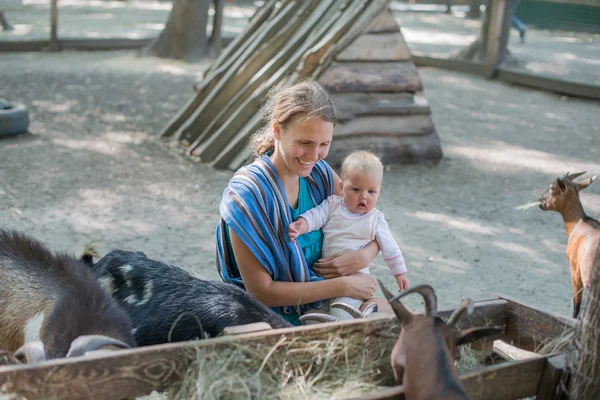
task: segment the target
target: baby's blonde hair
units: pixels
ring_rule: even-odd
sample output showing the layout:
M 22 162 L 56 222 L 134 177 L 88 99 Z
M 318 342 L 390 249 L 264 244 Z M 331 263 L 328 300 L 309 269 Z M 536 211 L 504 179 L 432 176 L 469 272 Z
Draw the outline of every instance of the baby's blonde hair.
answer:
M 384 167 L 379 157 L 370 151 L 360 150 L 350 152 L 344 159 L 341 166 L 341 171 L 342 177 L 349 173 L 356 173 L 356 172 L 370 175 L 377 174 L 383 176 Z

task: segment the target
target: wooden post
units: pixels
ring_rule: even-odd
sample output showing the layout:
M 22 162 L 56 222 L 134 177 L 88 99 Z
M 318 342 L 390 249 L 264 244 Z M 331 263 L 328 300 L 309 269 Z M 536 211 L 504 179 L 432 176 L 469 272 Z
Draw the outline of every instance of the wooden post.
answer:
M 486 69 L 486 77 L 490 78 L 496 73 L 498 66 L 502 63 L 507 52 L 508 37 L 512 16 L 512 7 L 514 0 L 491 0 L 489 5 L 491 8 L 489 16 L 485 59 Z
M 51 0 L 51 11 L 50 24 L 51 30 L 50 34 L 49 51 L 59 51 L 60 48 L 57 37 L 57 31 L 58 9 L 57 0 Z
M 565 375 L 566 369 L 566 365 L 567 353 L 562 353 L 549 357 L 548 359 L 541 378 L 536 396 L 536 400 L 556 400 L 565 398 L 561 388 L 561 381 Z

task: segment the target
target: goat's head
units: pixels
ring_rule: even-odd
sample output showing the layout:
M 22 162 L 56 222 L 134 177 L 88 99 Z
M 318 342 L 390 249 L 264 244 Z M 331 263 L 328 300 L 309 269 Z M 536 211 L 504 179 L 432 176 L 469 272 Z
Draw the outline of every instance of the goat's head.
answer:
M 540 205 L 539 207 L 543 210 L 554 210 L 560 212 L 571 204 L 578 204 L 579 192 L 589 186 L 596 178 L 596 176 L 589 178 L 577 183 L 572 180 L 586 173 L 584 172 L 578 172 L 580 173 L 571 174 L 567 173 L 551 182 L 548 189 L 539 197 Z
M 84 335 L 75 339 L 71 344 L 68 352 L 66 358 L 73 357 L 82 356 L 88 353 L 104 351 L 111 351 L 121 349 L 130 349 L 129 345 L 119 340 L 107 336 L 99 335 Z M 23 363 L 27 363 L 31 364 L 41 362 L 46 360 L 46 353 L 42 341 L 36 341 L 23 344 L 14 354 L 14 360 Z
M 394 295 L 380 281 L 379 283 L 385 296 L 401 324 L 401 333 L 392 351 L 391 360 L 395 378 L 398 383 L 402 384 L 407 359 L 406 354 L 409 346 L 418 345 L 423 355 L 428 352 L 432 354 L 437 354 L 436 349 L 445 353 L 444 349 L 433 348 L 437 342 L 436 335 L 440 335 L 444 343 L 449 356 L 456 360 L 459 355 L 458 346 L 500 332 L 502 328 L 496 327 L 472 328 L 461 330 L 455 330 L 454 326 L 465 312 L 472 313 L 474 307 L 471 299 L 464 299 L 459 306 L 446 321 L 437 315 L 437 299 L 434 289 L 429 285 L 419 285 Z M 413 314 L 398 300 L 411 293 L 418 293 L 424 298 L 426 311 L 425 315 Z

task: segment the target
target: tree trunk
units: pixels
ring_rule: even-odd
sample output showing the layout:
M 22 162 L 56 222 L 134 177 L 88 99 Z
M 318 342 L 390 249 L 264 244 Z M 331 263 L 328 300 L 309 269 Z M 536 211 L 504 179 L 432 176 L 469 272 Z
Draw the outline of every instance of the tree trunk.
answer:
M 159 37 L 155 40 L 145 49 L 144 54 L 154 55 L 163 58 L 170 58 L 183 60 L 192 63 L 202 61 L 209 53 L 208 41 L 206 33 L 210 0 L 173 0 L 173 7 L 166 25 Z M 218 30 L 213 29 L 212 42 L 220 44 L 220 33 L 222 5 L 222 0 L 215 0 L 215 20 Z
M 585 304 L 584 312 L 578 327 L 576 346 L 577 360 L 571 367 L 571 374 L 572 374 L 570 391 L 570 398 L 580 400 L 595 400 L 600 399 L 600 298 L 600 271 L 596 271 Z

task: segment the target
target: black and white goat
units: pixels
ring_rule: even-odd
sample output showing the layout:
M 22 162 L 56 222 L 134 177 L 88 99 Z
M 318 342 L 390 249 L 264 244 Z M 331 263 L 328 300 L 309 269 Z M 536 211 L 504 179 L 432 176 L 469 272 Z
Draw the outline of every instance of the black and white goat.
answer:
M 104 292 L 91 272 L 83 261 L 67 254 L 53 253 L 37 240 L 15 231 L 0 230 L 0 350 L 14 354 L 18 361 L 36 362 L 55 358 L 77 356 L 93 350 L 135 347 L 129 319 L 114 300 Z M 93 248 L 87 245 L 82 257 L 90 258 L 94 253 Z
M 274 329 L 292 326 L 287 321 L 241 289 L 232 284 L 198 279 L 179 267 L 150 259 L 142 252 L 113 250 L 94 264 L 90 258 L 88 262 L 104 289 L 114 298 L 129 315 L 137 344 L 141 346 L 198 339 L 217 336 L 225 327 L 266 321 Z

